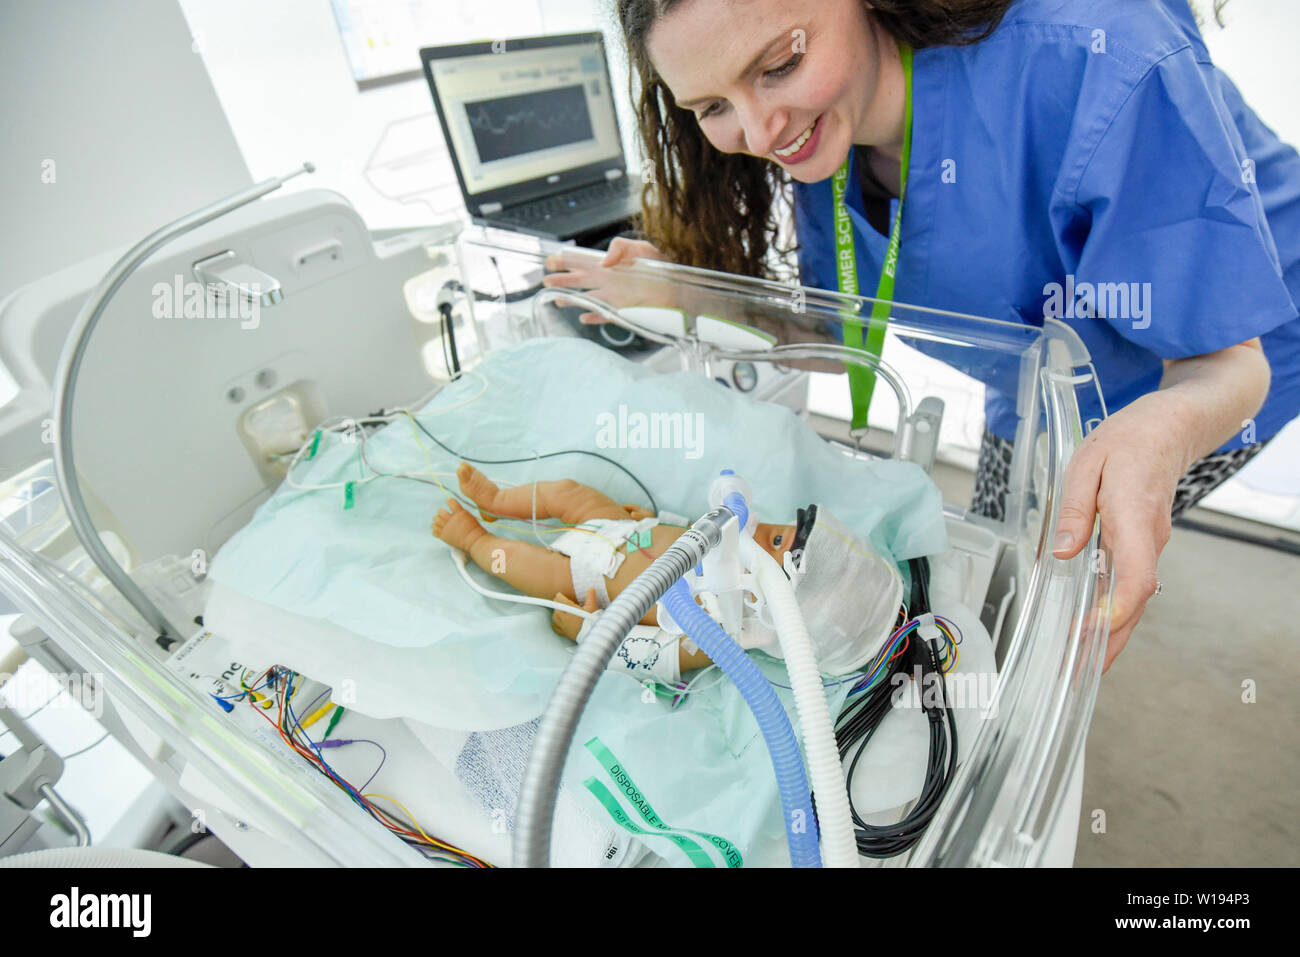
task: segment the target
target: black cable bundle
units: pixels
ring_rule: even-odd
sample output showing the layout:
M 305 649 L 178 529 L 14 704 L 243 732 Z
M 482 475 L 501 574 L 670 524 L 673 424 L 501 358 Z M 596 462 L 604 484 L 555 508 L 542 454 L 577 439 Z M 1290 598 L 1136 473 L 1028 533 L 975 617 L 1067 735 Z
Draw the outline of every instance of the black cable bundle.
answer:
M 441 323 L 441 333 L 445 364 L 452 381 L 460 377 L 461 369 L 454 331 L 454 319 L 451 303 L 442 303 L 439 308 Z
M 920 699 L 930 723 L 929 753 L 924 786 L 916 803 L 902 820 L 892 825 L 878 826 L 866 824 L 853 806 L 851 788 L 849 798 L 859 853 L 876 858 L 892 857 L 910 850 L 928 827 L 954 775 L 957 757 L 957 733 L 954 715 L 947 699 L 937 641 L 926 641 L 914 632 L 906 652 L 896 658 L 882 681 L 841 715 L 836 734 L 841 762 L 855 746 L 861 745 L 849 766 L 847 779 L 851 785 L 856 764 L 890 709 L 893 692 L 899 685 L 898 675 L 907 676 L 919 665 L 921 682 Z M 913 583 L 909 611 L 912 618 L 929 612 L 928 563 L 925 559 L 914 559 L 909 562 Z M 926 700 L 933 683 L 937 683 L 940 706 Z

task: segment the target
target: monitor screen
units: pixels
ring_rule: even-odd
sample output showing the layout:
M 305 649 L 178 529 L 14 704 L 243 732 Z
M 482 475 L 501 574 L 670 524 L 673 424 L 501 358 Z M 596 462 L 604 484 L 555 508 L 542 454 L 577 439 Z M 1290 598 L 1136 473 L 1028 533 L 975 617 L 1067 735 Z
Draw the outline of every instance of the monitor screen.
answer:
M 559 45 L 506 49 L 458 56 L 439 56 L 426 62 L 466 190 L 472 196 L 580 167 L 621 160 L 622 149 L 602 46 L 598 39 Z

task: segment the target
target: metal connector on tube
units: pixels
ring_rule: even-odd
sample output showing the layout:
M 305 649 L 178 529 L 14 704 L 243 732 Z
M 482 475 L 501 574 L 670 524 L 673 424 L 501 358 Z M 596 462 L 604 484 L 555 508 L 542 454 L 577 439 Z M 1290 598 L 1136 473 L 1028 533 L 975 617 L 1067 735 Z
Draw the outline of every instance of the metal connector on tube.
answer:
M 124 255 L 103 278 L 80 310 L 66 341 L 54 378 L 54 444 L 53 459 L 59 491 L 72 528 L 90 558 L 123 596 L 161 636 L 184 640 L 185 631 L 174 627 L 117 562 L 105 546 L 89 516 L 76 474 L 72 443 L 72 407 L 77 376 L 92 332 L 113 296 L 142 262 L 169 241 L 278 189 L 287 181 L 303 173 L 315 172 L 314 164 L 308 163 L 284 176 L 270 178 L 187 215 L 159 229 L 142 240 Z

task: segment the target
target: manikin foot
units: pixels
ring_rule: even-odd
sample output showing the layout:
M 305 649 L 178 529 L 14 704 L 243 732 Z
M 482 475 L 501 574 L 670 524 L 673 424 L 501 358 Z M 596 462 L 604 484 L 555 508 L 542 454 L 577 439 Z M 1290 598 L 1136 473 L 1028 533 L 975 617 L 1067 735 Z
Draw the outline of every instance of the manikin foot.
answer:
M 498 486 L 479 470 L 466 462 L 462 462 L 457 471 L 457 475 L 461 491 L 479 506 L 481 519 L 486 522 L 495 521 L 496 516 L 491 513 L 499 490 Z
M 477 519 L 454 499 L 450 498 L 446 501 L 449 508 L 438 511 L 434 518 L 432 525 L 433 534 L 451 546 L 469 554 L 472 546 L 480 538 L 487 533 Z

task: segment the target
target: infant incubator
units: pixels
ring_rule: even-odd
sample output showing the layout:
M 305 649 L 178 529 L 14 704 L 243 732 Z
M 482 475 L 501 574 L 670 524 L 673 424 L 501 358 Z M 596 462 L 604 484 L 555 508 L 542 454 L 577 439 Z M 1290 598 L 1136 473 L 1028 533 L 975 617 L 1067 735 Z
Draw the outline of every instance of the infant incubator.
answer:
M 877 380 L 874 427 L 856 434 L 809 410 L 810 361 L 844 364 L 823 330 L 871 316 L 871 300 L 650 261 L 617 267 L 617 284 L 580 293 L 541 285 L 548 255 L 594 266 L 602 254 L 461 224 L 373 235 L 341 195 L 311 190 L 230 204 L 150 237 L 129 269 L 115 252 L 26 286 L 0 305 L 0 356 L 19 392 L 0 412 L 0 586 L 23 613 L 12 633 L 48 670 L 92 675 L 105 691 L 104 725 L 204 824 L 251 865 L 387 865 L 788 866 L 791 862 L 766 743 L 728 677 L 719 672 L 671 686 L 601 675 L 579 705 L 559 701 L 576 647 L 550 631 L 550 611 L 482 594 L 503 587 L 463 567 L 429 529 L 463 454 L 504 485 L 570 477 L 693 524 L 713 508 L 708 489 L 722 470 L 742 476 L 760 521 L 792 521 L 795 505 L 830 500 L 838 517 L 900 563 L 925 559 L 933 614 L 948 623 L 964 664 L 948 676 L 981 700 L 959 707 L 951 777 L 921 836 L 903 853 L 852 860 L 867 866 L 1037 866 L 1071 861 L 1081 790 L 1083 751 L 1104 653 L 1110 569 L 1096 538 L 1068 562 L 1050 555 L 1065 465 L 1094 422 L 1080 420 L 1081 396 L 1100 396 L 1085 347 L 1061 322 L 1034 327 L 892 304 Z M 952 369 L 1015 396 L 1018 426 L 1004 518 L 991 521 L 943 499 L 929 474 L 971 461 L 945 417 L 939 369 Z M 887 715 L 848 782 L 848 797 L 873 825 L 899 820 L 921 794 L 927 723 L 918 713 Z M 777 655 L 754 649 L 744 656 L 793 717 L 794 669 Z M 822 671 L 829 716 L 857 689 Z M 743 530 L 732 520 L 717 539 L 743 549 Z M 559 756 L 549 778 L 539 769 L 546 746 Z M 747 810 L 737 794 L 767 794 Z M 807 752 L 815 735 L 796 720 Z

